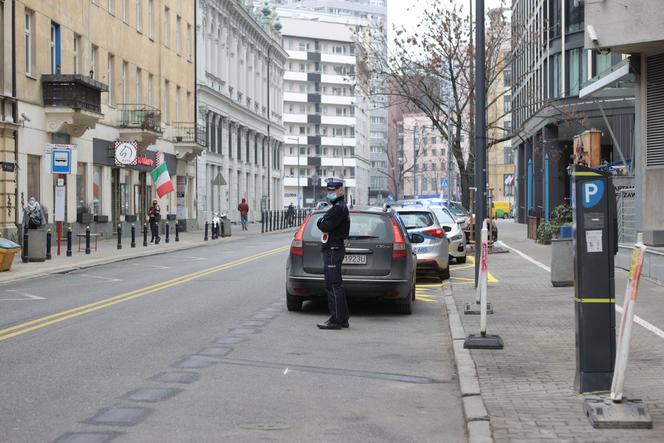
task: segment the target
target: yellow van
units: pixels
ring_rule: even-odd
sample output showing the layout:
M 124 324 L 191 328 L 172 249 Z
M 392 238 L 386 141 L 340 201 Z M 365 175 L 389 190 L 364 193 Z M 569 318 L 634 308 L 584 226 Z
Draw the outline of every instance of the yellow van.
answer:
M 509 217 L 511 212 L 511 207 L 510 202 L 506 201 L 493 201 L 491 210 L 493 218 L 503 218 L 505 219 Z

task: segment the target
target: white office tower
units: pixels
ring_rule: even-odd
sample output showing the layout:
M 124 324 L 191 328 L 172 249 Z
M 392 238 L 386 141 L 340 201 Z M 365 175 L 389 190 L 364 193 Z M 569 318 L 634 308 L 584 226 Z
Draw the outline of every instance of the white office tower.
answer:
M 341 177 L 345 182 L 349 202 L 353 204 L 367 204 L 369 200 L 370 169 L 369 148 L 369 100 L 365 94 L 366 88 L 361 86 L 366 79 L 362 69 L 358 68 L 358 51 L 355 41 L 355 34 L 366 26 L 365 19 L 354 17 L 344 17 L 295 9 L 279 8 L 278 12 L 283 26 L 282 32 L 284 48 L 288 54 L 284 76 L 284 205 L 292 203 L 296 206 L 308 207 L 325 198 L 324 179 L 331 176 Z

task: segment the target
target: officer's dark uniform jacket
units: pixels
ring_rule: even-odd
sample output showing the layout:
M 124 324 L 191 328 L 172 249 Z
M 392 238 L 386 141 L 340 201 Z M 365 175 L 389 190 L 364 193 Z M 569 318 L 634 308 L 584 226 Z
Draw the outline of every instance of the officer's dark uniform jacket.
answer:
M 317 222 L 317 226 L 320 231 L 328 233 L 329 237 L 327 242 L 322 244 L 322 249 L 344 249 L 344 241 L 348 238 L 350 227 L 350 221 L 349 212 L 342 195 L 330 203 L 333 205 L 326 212 Z

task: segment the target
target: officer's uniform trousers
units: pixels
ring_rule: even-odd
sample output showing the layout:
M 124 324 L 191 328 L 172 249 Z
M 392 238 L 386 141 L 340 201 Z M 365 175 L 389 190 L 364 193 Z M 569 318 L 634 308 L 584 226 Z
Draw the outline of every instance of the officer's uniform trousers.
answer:
M 337 247 L 333 249 L 331 248 L 322 249 L 322 253 L 324 268 L 324 276 L 328 305 L 328 309 L 334 323 L 343 323 L 349 320 L 349 314 L 346 297 L 344 291 L 341 271 L 341 267 L 345 254 L 345 249 L 342 247 Z

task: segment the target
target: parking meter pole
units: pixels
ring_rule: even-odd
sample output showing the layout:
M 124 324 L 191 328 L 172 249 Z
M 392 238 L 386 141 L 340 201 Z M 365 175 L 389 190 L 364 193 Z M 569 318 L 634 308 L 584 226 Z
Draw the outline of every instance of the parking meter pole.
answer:
M 121 223 L 118 223 L 117 228 L 117 249 L 120 250 L 122 249 L 122 227 Z
M 85 254 L 89 255 L 91 253 L 90 244 L 90 227 L 88 226 L 86 226 L 85 241 Z
M 135 248 L 136 247 L 135 234 L 135 226 L 136 225 L 132 224 L 131 229 L 131 241 L 130 246 L 131 248 Z
M 143 228 L 143 247 L 147 247 L 148 246 L 147 235 L 147 223 L 144 223 Z
M 572 166 L 572 184 L 575 248 L 574 260 L 575 274 L 576 371 L 574 385 L 576 391 L 580 393 L 610 390 L 616 353 L 615 316 L 614 256 L 617 252 L 617 222 L 615 192 L 610 175 L 584 166 Z
M 480 233 L 480 243 L 475 246 L 480 248 L 480 261 L 477 290 L 480 295 L 480 335 L 471 334 L 467 336 L 464 342 L 464 348 L 469 349 L 503 349 L 504 344 L 502 338 L 498 335 L 491 335 L 487 334 L 487 309 L 488 305 L 487 301 L 488 293 L 487 289 L 488 281 L 488 230 L 485 222 Z
M 50 228 L 49 227 L 47 231 L 46 242 L 46 259 L 48 260 L 52 259 L 51 248 L 52 232 Z
M 170 223 L 167 222 L 165 226 L 165 243 L 167 243 L 168 244 L 170 240 L 169 238 L 170 228 Z
M 175 227 L 175 242 L 179 242 L 179 222 L 180 221 L 176 220 Z
M 72 254 L 72 231 L 71 226 L 69 226 L 67 231 L 66 238 L 67 243 L 66 256 L 71 258 Z
M 630 268 L 625 293 L 623 305 L 623 310 L 617 342 L 616 359 L 610 397 L 615 402 L 620 402 L 623 398 L 623 392 L 625 373 L 628 361 L 631 334 L 634 317 L 635 307 L 641 273 L 646 249 L 642 239 L 643 235 L 639 233 L 636 245 L 633 250 Z
M 206 220 L 204 230 L 204 241 L 208 241 L 208 234 L 209 224 Z

